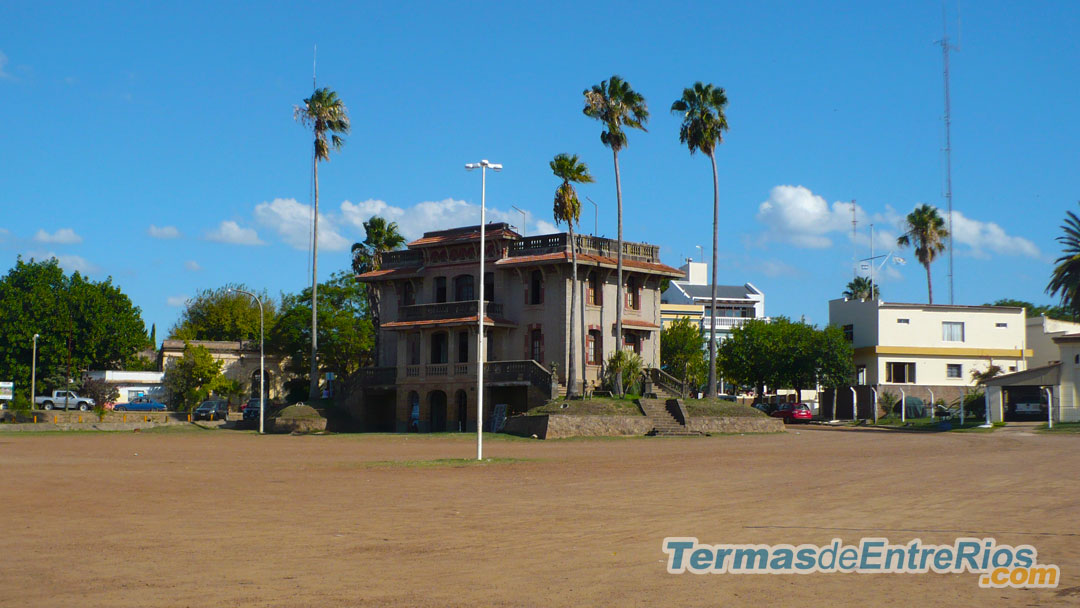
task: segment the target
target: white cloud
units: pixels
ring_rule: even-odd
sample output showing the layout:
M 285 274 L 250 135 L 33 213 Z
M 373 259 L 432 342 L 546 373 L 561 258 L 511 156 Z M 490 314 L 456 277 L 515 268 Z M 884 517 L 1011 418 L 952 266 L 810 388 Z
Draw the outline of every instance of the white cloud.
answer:
M 259 239 L 256 231 L 251 228 L 244 228 L 240 226 L 234 221 L 222 221 L 217 228 L 206 233 L 205 238 L 211 241 L 224 243 L 253 246 L 266 244 Z
M 550 222 L 540 220 L 535 223 L 535 229 L 534 234 L 549 234 L 553 233 L 564 232 L 564 230 L 560 230 L 557 226 Z
M 786 242 L 798 247 L 809 248 L 827 248 L 833 244 L 828 235 L 834 232 L 851 231 L 852 203 L 836 201 L 830 206 L 825 199 L 803 186 L 780 185 L 772 188 L 768 199 L 759 205 L 757 219 L 768 227 L 763 239 Z M 866 218 L 865 212 L 856 205 L 856 216 L 860 223 Z
M 356 203 L 346 201 L 341 204 L 341 219 L 343 223 L 359 231 L 360 239 L 363 234 L 363 222 L 375 215 L 397 222 L 401 233 L 409 240 L 421 237 L 424 232 L 463 226 L 476 225 L 480 224 L 480 206 L 460 200 L 448 198 L 440 201 L 425 201 L 407 208 L 397 207 L 380 200 L 373 199 Z M 489 205 L 486 210 L 486 221 L 491 222 L 505 222 L 516 227 L 522 222 L 521 213 L 512 210 L 506 211 Z M 558 231 L 548 222 L 531 220 L 533 214 L 527 213 L 526 222 L 534 221 L 534 230 L 525 233 L 539 234 Z
M 83 241 L 82 237 L 76 234 L 73 229 L 67 228 L 62 228 L 51 234 L 43 230 L 39 229 L 34 237 L 34 241 L 45 243 L 68 244 L 75 244 Z
M 185 305 L 188 300 L 188 296 L 181 295 L 179 296 L 173 296 L 167 297 L 166 302 L 168 306 L 173 307 L 180 307 Z
M 96 273 L 100 271 L 100 268 L 83 257 L 76 255 L 64 255 L 58 254 L 52 251 L 29 251 L 26 255 L 32 259 L 43 260 L 56 259 L 61 268 L 68 272 L 79 272 L 83 274 Z
M 983 258 L 988 257 L 987 251 L 1003 255 L 1020 255 L 1035 258 L 1040 257 L 1040 252 L 1037 246 L 1031 241 L 1021 237 L 1008 235 L 1001 226 L 993 222 L 983 222 L 969 218 L 959 211 L 954 209 L 952 219 L 953 237 L 954 243 L 962 244 L 971 248 L 971 256 Z
M 200 265 L 196 261 L 192 260 L 188 260 L 184 262 L 184 266 L 186 270 L 194 272 L 198 271 L 202 269 Z
M 258 223 L 273 230 L 288 244 L 297 250 L 306 250 L 310 244 L 312 209 L 310 205 L 300 203 L 294 199 L 283 199 L 279 198 L 269 202 L 264 202 L 257 205 L 254 211 L 255 218 Z M 350 248 L 351 242 L 341 235 L 334 219 L 321 212 L 319 216 L 319 241 L 320 249 L 332 251 L 344 251 Z
M 151 237 L 161 239 L 174 239 L 178 238 L 182 235 L 177 228 L 171 225 L 159 227 L 155 225 L 151 224 L 148 229 L 148 233 Z

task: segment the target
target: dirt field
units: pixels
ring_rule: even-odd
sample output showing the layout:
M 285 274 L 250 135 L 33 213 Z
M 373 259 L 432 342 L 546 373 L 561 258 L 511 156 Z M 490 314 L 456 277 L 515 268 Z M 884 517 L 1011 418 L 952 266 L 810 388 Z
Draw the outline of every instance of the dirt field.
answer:
M 541 441 L 510 439 L 485 441 L 487 455 L 518 460 L 478 466 L 369 466 L 370 462 L 474 457 L 475 436 L 258 436 L 226 430 L 179 433 L 0 434 L 0 463 L 5 477 L 0 502 L 0 606 L 767 606 L 1055 606 L 1080 604 L 1080 437 L 1017 432 L 928 434 L 800 428 L 782 435 L 671 439 Z M 975 574 L 668 575 L 661 543 L 665 536 L 694 536 L 707 543 L 827 543 L 836 536 L 853 545 L 863 536 L 885 536 L 892 542 L 950 543 L 958 536 L 995 537 L 999 543 L 1035 545 L 1041 562 L 1060 565 L 1063 580 L 1057 590 L 982 590 Z

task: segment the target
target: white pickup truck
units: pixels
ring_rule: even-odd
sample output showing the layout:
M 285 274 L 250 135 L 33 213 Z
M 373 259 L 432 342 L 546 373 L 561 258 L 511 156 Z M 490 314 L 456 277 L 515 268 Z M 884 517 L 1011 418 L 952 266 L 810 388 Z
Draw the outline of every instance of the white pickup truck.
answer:
M 81 397 L 73 391 L 61 390 L 56 390 L 49 396 L 35 397 L 35 403 L 46 410 L 51 410 L 55 408 L 68 410 L 67 409 L 77 408 L 81 411 L 87 411 L 94 407 L 95 403 L 94 400 L 88 397 Z

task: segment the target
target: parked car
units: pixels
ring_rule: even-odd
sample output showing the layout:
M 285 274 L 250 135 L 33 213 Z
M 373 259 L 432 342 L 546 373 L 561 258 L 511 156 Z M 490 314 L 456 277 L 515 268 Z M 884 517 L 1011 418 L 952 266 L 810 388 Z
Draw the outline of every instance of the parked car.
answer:
M 211 420 L 226 420 L 228 412 L 227 402 L 218 400 L 208 400 L 200 404 L 195 410 L 193 414 L 194 420 L 200 420 L 204 419 Z
M 55 408 L 66 409 L 78 408 L 81 411 L 87 411 L 93 408 L 95 404 L 94 400 L 88 397 L 82 397 L 73 391 L 61 390 L 56 390 L 49 396 L 35 397 L 35 403 L 41 406 L 46 410 L 51 410 Z
M 250 409 L 259 410 L 260 406 L 260 400 L 257 396 L 249 399 L 245 404 L 241 406 L 241 411 L 245 412 Z M 265 405 L 268 411 L 270 407 L 270 401 L 266 399 Z
M 776 407 L 774 405 L 758 402 L 760 403 L 756 403 L 751 406 L 768 415 L 770 415 L 775 411 Z
M 257 403 L 254 407 L 248 406 L 242 410 L 242 420 L 247 422 L 254 421 L 258 421 L 260 417 L 260 409 Z M 266 413 L 268 418 L 270 412 L 268 406 Z
M 112 410 L 122 412 L 127 411 L 168 411 L 168 406 L 149 397 L 136 397 L 128 402 L 116 404 Z
M 804 403 L 786 403 L 780 405 L 777 409 L 769 414 L 772 417 L 782 418 L 785 424 L 801 421 L 804 422 L 810 421 L 813 417 L 812 411 L 808 405 Z

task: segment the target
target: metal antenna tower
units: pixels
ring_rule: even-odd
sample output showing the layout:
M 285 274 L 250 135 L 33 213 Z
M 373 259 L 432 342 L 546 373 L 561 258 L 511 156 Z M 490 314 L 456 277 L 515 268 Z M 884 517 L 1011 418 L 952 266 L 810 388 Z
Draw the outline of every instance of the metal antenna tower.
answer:
M 944 1 L 942 5 L 943 27 L 943 38 L 936 43 L 942 47 L 943 55 L 944 107 L 945 144 L 944 148 L 946 165 L 945 186 L 945 196 L 947 204 L 947 219 L 949 263 L 948 273 L 949 295 L 949 303 L 954 305 L 954 262 L 952 218 L 953 212 L 951 174 L 951 114 L 950 91 L 950 69 L 949 54 L 951 49 L 959 50 L 958 46 L 951 45 L 948 34 L 946 10 Z

